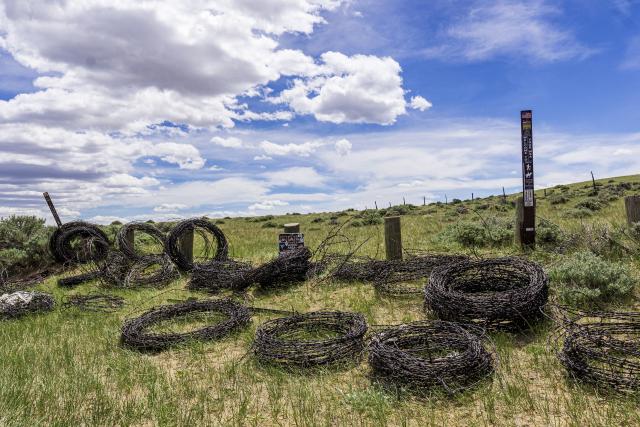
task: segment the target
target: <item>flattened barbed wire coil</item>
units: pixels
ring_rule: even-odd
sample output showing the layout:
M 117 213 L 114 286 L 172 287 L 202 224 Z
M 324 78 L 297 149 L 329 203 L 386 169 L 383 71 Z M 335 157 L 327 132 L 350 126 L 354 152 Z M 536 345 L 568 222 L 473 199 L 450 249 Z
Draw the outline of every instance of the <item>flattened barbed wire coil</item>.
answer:
M 221 229 L 208 220 L 199 218 L 190 219 L 184 220 L 175 225 L 167 237 L 166 244 L 167 253 L 179 268 L 186 271 L 190 270 L 196 265 L 206 265 L 208 262 L 226 260 L 228 257 L 228 245 L 224 234 Z M 216 242 L 216 251 L 212 258 L 207 261 L 200 263 L 195 263 L 191 261 L 181 252 L 180 241 L 186 233 L 192 230 L 201 236 L 205 244 L 204 257 L 210 256 L 211 243 L 207 234 L 212 234 Z
M 57 280 L 57 285 L 61 287 L 71 288 L 90 281 L 99 278 L 102 273 L 98 270 L 93 270 L 92 270 L 75 275 L 66 277 L 62 277 Z
M 236 302 L 226 299 L 189 301 L 169 305 L 159 306 L 148 311 L 136 318 L 126 320 L 122 328 L 121 341 L 124 346 L 137 350 L 147 352 L 160 352 L 182 343 L 194 340 L 201 341 L 210 341 L 220 339 L 246 327 L 250 322 L 250 309 Z M 149 331 L 153 326 L 164 321 L 181 318 L 192 313 L 212 313 L 219 314 L 225 317 L 222 321 L 191 331 L 179 333 L 156 333 Z
M 379 264 L 376 276 L 373 281 L 375 289 L 381 294 L 392 296 L 401 296 L 422 295 L 424 292 L 424 282 L 417 284 L 414 282 L 424 279 L 428 279 L 433 270 L 437 267 L 465 260 L 468 258 L 464 256 L 429 254 L 424 254 L 416 256 L 411 256 L 404 260 L 392 261 L 386 261 L 386 264 Z
M 213 294 L 217 293 L 225 289 L 231 289 L 234 283 L 239 280 L 252 269 L 251 264 L 229 259 L 224 261 L 214 261 L 208 264 L 200 266 L 201 265 L 194 266 L 191 272 L 191 278 L 187 286 L 189 289 L 194 290 L 206 291 Z
M 131 223 L 124 224 L 117 233 L 116 240 L 119 250 L 131 259 L 139 259 L 146 255 L 135 250 L 134 243 L 129 238 L 129 233 L 140 233 L 148 235 L 153 240 L 162 247 L 161 253 L 155 255 L 161 255 L 165 251 L 166 241 L 166 235 L 154 225 L 149 223 L 139 222 L 129 222 Z
M 494 372 L 494 356 L 484 347 L 481 328 L 467 327 L 451 322 L 429 320 L 391 327 L 374 334 L 369 344 L 369 364 L 372 370 L 373 378 L 387 384 L 405 387 L 417 391 L 423 392 L 435 389 L 442 389 L 451 394 L 471 387 Z
M 50 294 L 41 292 L 23 291 L 19 291 L 14 293 L 0 296 L 0 319 L 6 320 L 19 318 L 27 314 L 32 313 L 44 312 L 53 310 L 55 303 L 54 297 Z
M 310 270 L 312 253 L 308 248 L 304 247 L 281 255 L 266 263 L 247 271 L 240 270 L 233 281 L 231 288 L 236 291 L 245 289 L 255 283 L 263 289 L 269 289 L 282 288 L 294 283 L 303 281 L 307 279 L 307 275 Z
M 568 375 L 575 380 L 606 390 L 624 393 L 638 393 L 640 389 L 640 312 L 591 312 L 572 310 L 563 307 L 564 312 L 555 335 L 557 341 L 563 341 L 561 346 L 557 343 L 556 349 L 558 358 L 567 371 Z
M 310 312 L 271 320 L 264 323 L 257 329 L 253 346 L 253 352 L 259 361 L 288 367 L 303 368 L 357 361 L 363 353 L 365 346 L 364 337 L 367 331 L 367 324 L 363 315 L 359 313 L 341 312 Z M 301 334 L 314 332 L 315 330 L 339 334 L 335 337 L 312 339 L 299 338 Z
M 105 261 L 100 264 L 100 277 L 104 286 L 109 287 L 131 288 L 142 287 L 151 287 L 160 288 L 166 286 L 180 277 L 179 272 L 171 260 L 167 255 L 145 255 L 133 261 L 119 251 L 112 251 Z M 154 266 L 158 268 L 153 269 Z
M 540 265 L 521 258 L 507 257 L 490 259 L 468 260 L 439 267 L 433 271 L 425 288 L 425 309 L 434 313 L 439 319 L 467 323 L 476 323 L 488 329 L 498 329 L 515 330 L 528 328 L 542 317 L 541 308 L 546 304 L 548 297 L 548 277 Z
M 49 249 L 56 261 L 63 263 L 83 263 L 101 260 L 107 256 L 109 249 L 109 241 L 107 235 L 98 226 L 82 221 L 76 221 L 63 224 L 54 230 L 49 240 Z M 80 247 L 72 244 L 75 239 L 81 239 Z
M 84 295 L 74 295 L 67 298 L 63 306 L 66 308 L 72 307 L 76 307 L 81 310 L 99 312 L 113 312 L 124 306 L 124 298 L 117 296 L 102 294 L 88 294 Z

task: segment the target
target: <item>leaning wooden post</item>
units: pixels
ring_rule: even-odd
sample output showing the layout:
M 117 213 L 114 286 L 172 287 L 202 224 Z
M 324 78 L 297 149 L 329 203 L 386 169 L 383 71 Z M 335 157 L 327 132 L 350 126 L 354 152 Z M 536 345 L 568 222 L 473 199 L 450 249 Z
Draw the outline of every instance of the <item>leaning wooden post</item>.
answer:
M 386 256 L 387 260 L 401 260 L 403 256 L 402 253 L 401 228 L 401 221 L 399 216 L 392 217 L 385 217 L 384 221 L 385 241 Z
M 130 247 L 133 248 L 135 243 L 135 238 L 134 231 L 133 229 L 129 229 L 126 234 L 125 237 Z
M 628 225 L 632 225 L 634 223 L 640 223 L 640 195 L 633 195 L 625 197 L 625 207 Z
M 180 253 L 187 259 L 189 263 L 193 262 L 194 233 L 194 228 L 192 227 L 184 231 L 179 241 L 180 249 Z
M 592 182 L 594 194 L 598 193 L 597 192 L 597 190 L 595 178 L 593 172 L 594 171 L 590 171 L 592 179 Z
M 523 247 L 535 245 L 535 206 L 534 183 L 533 155 L 532 122 L 532 110 L 521 111 L 521 134 L 522 156 L 523 191 L 522 206 L 521 211 L 516 208 L 518 227 L 515 232 L 520 236 L 520 243 Z
M 59 227 L 63 224 L 62 223 L 50 197 L 48 193 L 49 192 L 45 192 L 44 191 L 43 196 L 51 212 L 58 227 Z

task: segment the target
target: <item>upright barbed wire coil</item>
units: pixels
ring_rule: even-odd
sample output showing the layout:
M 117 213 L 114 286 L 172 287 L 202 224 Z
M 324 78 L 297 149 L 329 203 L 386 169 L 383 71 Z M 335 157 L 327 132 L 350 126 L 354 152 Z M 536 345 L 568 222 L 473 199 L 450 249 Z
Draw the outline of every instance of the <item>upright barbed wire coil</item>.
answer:
M 409 388 L 417 391 L 424 392 L 434 389 L 442 389 L 449 393 L 454 393 L 471 387 L 494 372 L 494 356 L 484 347 L 481 330 L 477 328 L 466 328 L 458 323 L 434 320 L 417 322 L 392 327 L 374 334 L 369 345 L 369 364 L 374 378 L 384 383 Z
M 508 257 L 490 259 L 468 260 L 439 267 L 432 272 L 425 290 L 425 309 L 434 313 L 439 319 L 467 323 L 476 323 L 490 329 L 526 329 L 542 317 L 541 308 L 546 304 L 548 296 L 548 278 L 540 265 L 520 258 Z
M 624 393 L 638 393 L 640 389 L 640 312 L 586 312 L 564 308 L 559 321 L 559 327 L 555 335 L 556 339 L 563 341 L 561 346 L 557 343 L 557 354 L 561 363 L 573 379 L 606 390 L 612 390 Z
M 247 307 L 228 299 L 189 301 L 174 304 L 155 307 L 136 318 L 126 320 L 122 328 L 121 341 L 127 347 L 141 351 L 152 352 L 159 352 L 182 343 L 194 340 L 201 341 L 210 341 L 222 338 L 247 326 L 250 321 L 250 311 Z M 167 320 L 177 320 L 192 313 L 213 313 L 223 315 L 225 320 L 192 331 L 184 332 L 155 333 L 150 331 L 153 326 Z
M 367 324 L 363 315 L 358 313 L 340 312 L 311 312 L 271 320 L 264 323 L 257 329 L 253 347 L 253 351 L 259 361 L 291 367 L 304 368 L 347 362 L 357 360 L 361 355 L 365 346 L 364 337 L 367 331 Z M 339 334 L 338 336 L 318 339 L 311 339 L 299 338 L 300 334 L 309 333 L 316 331 L 321 331 Z
M 107 235 L 98 226 L 82 221 L 75 221 L 64 224 L 54 230 L 50 238 L 49 243 L 49 247 L 52 254 L 56 261 L 63 263 L 83 263 L 105 259 L 109 250 L 109 241 Z M 82 242 L 79 247 L 71 244 L 78 239 Z
M 148 235 L 156 243 L 162 247 L 162 251 L 155 255 L 161 255 L 165 251 L 166 241 L 166 235 L 154 225 L 150 223 L 140 222 L 129 222 L 131 223 L 124 224 L 117 233 L 116 240 L 119 250 L 125 255 L 132 259 L 137 260 L 149 254 L 140 253 L 134 248 L 134 243 L 130 238 L 131 233 L 140 233 Z
M 167 237 L 166 244 L 166 249 L 168 254 L 175 263 L 183 270 L 191 270 L 196 265 L 205 265 L 213 261 L 219 261 L 228 259 L 228 245 L 224 234 L 220 228 L 206 219 L 196 218 L 184 220 L 175 225 Z M 187 258 L 182 252 L 180 246 L 181 239 L 190 231 L 197 233 L 201 236 L 204 241 L 204 257 L 210 256 L 211 243 L 207 234 L 212 234 L 216 242 L 216 251 L 210 260 L 200 263 L 195 263 Z

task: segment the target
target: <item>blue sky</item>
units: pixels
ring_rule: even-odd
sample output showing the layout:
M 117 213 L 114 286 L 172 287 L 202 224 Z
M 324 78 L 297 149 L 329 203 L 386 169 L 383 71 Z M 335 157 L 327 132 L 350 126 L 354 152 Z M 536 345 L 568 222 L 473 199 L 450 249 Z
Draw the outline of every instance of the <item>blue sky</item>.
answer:
M 587 179 L 591 170 L 599 177 L 636 173 L 640 143 L 640 0 L 547 1 L 273 0 L 256 3 L 249 0 L 112 2 L 100 1 L 49 3 L 0 0 L 0 215 L 32 214 L 49 217 L 40 192 L 49 190 L 66 221 L 79 217 L 99 222 L 152 218 L 167 219 L 197 215 L 218 216 L 323 211 L 407 202 L 493 194 L 519 190 L 519 110 L 533 109 L 536 185 L 540 187 Z

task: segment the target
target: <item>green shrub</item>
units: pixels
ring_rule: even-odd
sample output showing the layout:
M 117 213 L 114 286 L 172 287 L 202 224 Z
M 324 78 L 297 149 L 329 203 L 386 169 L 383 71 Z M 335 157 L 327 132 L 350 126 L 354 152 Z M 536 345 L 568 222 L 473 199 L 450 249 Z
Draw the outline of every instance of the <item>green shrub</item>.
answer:
M 310 222 L 315 223 L 320 223 L 324 221 L 322 217 L 318 217 L 316 218 L 315 218 Z
M 48 251 L 48 241 L 52 229 L 45 228 L 45 220 L 31 216 L 12 216 L 0 220 L 0 272 L 4 271 L 9 277 L 26 274 L 46 266 L 53 262 Z
M 580 208 L 572 208 L 574 209 L 570 209 L 565 212 L 564 216 L 570 218 L 585 218 L 590 217 L 593 215 L 593 211 L 588 209 Z
M 546 244 L 554 244 L 560 242 L 562 239 L 562 231 L 558 225 L 550 221 L 545 219 L 541 219 L 538 223 L 536 230 L 536 240 L 541 243 Z
M 568 202 L 569 198 L 561 194 L 555 194 L 548 197 L 549 203 L 552 205 L 564 204 Z
M 459 222 L 447 228 L 443 233 L 444 237 L 466 247 L 475 247 L 498 246 L 510 243 L 513 239 L 512 223 L 494 218 L 491 218 L 484 223 L 465 221 Z
M 261 227 L 264 228 L 278 228 L 278 224 L 272 221 L 266 221 L 268 222 L 264 222 Z
M 383 220 L 381 216 L 375 211 L 364 211 L 360 218 L 361 218 L 362 225 L 377 225 L 383 223 Z
M 351 227 L 362 227 L 363 225 L 363 223 L 359 220 L 352 220 L 350 224 Z
M 629 296 L 633 290 L 634 280 L 628 268 L 622 264 L 607 261 L 590 252 L 579 252 L 574 254 L 552 270 L 551 275 L 552 280 L 561 286 L 557 287 L 558 295 L 562 303 L 576 306 L 595 305 Z
M 575 208 L 579 209 L 583 209 L 587 210 L 594 211 L 600 210 L 603 206 L 602 202 L 596 199 L 590 198 L 578 202 L 575 206 Z
M 215 221 L 215 224 L 225 224 L 225 221 L 221 219 L 219 219 Z

